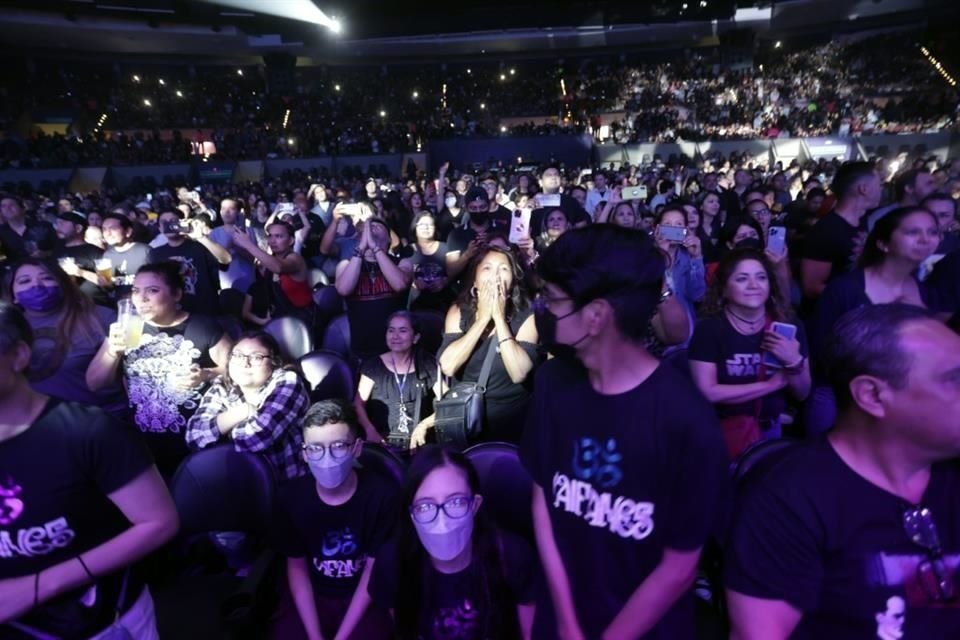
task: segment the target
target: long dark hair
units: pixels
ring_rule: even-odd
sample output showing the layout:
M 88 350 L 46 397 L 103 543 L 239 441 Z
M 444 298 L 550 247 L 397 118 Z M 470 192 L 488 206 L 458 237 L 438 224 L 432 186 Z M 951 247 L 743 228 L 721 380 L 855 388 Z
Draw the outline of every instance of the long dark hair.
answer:
M 462 318 L 467 319 L 468 324 L 476 316 L 477 304 L 476 292 L 474 288 L 477 268 L 488 254 L 495 252 L 505 256 L 509 262 L 513 278 L 509 298 L 508 296 L 505 313 L 508 323 L 515 313 L 522 312 L 529 308 L 530 299 L 525 285 L 527 281 L 525 273 L 519 261 L 511 251 L 492 245 L 487 247 L 475 256 L 468 266 L 463 281 L 465 285 L 456 302 L 460 309 Z
M 755 260 L 762 265 L 767 275 L 769 290 L 769 295 L 765 305 L 768 316 L 775 321 L 786 321 L 793 316 L 788 300 L 784 296 L 776 278 L 774 269 L 768 258 L 762 252 L 752 248 L 731 249 L 720 261 L 716 273 L 715 279 L 708 292 L 704 302 L 703 314 L 717 316 L 722 315 L 725 303 L 724 296 L 724 291 L 730 278 L 740 263 L 747 260 Z
M 58 263 L 52 260 L 27 257 L 19 262 L 11 274 L 9 285 L 10 299 L 13 300 L 13 284 L 20 269 L 25 266 L 34 266 L 45 270 L 54 278 L 63 296 L 62 315 L 57 325 L 57 345 L 69 345 L 79 337 L 96 342 L 104 340 L 106 334 L 95 313 L 95 306 L 90 298 L 82 292 L 72 278 L 61 269 Z
M 939 222 L 934 214 L 920 206 L 898 207 L 885 215 L 877 221 L 866 239 L 858 264 L 862 269 L 884 263 L 887 253 L 880 248 L 879 243 L 889 244 L 893 234 L 899 227 L 903 220 L 914 213 L 919 212 L 928 215 L 938 227 Z
M 512 640 L 520 638 L 519 623 L 516 612 L 516 598 L 504 576 L 504 562 L 501 552 L 498 534 L 482 506 L 475 515 L 472 539 L 471 577 L 477 581 L 476 592 L 480 598 L 476 608 L 482 613 L 478 638 Z M 429 581 L 424 581 L 423 577 L 433 571 L 429 555 L 420 542 L 411 517 L 400 517 L 398 548 L 398 574 L 396 584 L 400 585 L 397 596 L 395 610 L 397 635 L 403 640 L 413 640 L 418 637 L 418 628 L 423 606 L 434 599 Z M 404 506 L 412 506 L 417 491 L 429 473 L 442 466 L 453 466 L 463 472 L 473 496 L 480 493 L 479 476 L 470 461 L 462 453 L 441 445 L 428 445 L 421 448 L 410 464 L 404 482 Z
M 416 377 L 423 380 L 427 379 L 430 373 L 437 365 L 435 359 L 420 346 L 420 341 L 412 343 L 411 354 L 416 372 Z M 389 329 L 390 323 L 396 318 L 403 318 L 407 320 L 414 335 L 419 335 L 422 341 L 423 333 L 423 329 L 422 324 L 415 314 L 407 310 L 398 310 L 390 315 L 387 319 L 385 327 L 385 331 Z

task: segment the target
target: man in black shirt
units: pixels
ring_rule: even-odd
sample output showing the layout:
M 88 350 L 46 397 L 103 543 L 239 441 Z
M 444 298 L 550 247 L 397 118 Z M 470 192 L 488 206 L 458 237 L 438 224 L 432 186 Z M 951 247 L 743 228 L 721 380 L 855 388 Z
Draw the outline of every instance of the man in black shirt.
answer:
M 733 637 L 743 640 L 826 639 L 943 639 L 960 637 L 960 582 L 956 573 L 960 558 L 960 423 L 955 419 L 960 400 L 960 338 L 921 308 L 905 305 L 874 305 L 851 311 L 835 326 L 829 350 L 831 382 L 840 407 L 839 419 L 827 438 L 799 444 L 742 484 L 725 566 Z
M 167 245 L 151 249 L 149 256 L 150 263 L 172 260 L 180 263 L 185 285 L 182 302 L 184 310 L 213 316 L 218 313 L 219 291 L 219 265 L 217 260 L 205 244 L 187 236 L 189 227 L 186 222 L 182 221 L 180 212 L 168 211 L 161 214 L 159 218 L 160 230 L 167 238 Z M 229 253 L 217 247 L 227 255 L 229 263 Z
M 806 237 L 801 264 L 800 278 L 804 297 L 805 309 L 808 313 L 812 308 L 812 304 L 821 294 L 830 280 L 848 271 L 855 263 L 861 250 L 866 234 L 861 228 L 861 221 L 866 212 L 879 204 L 882 191 L 882 186 L 872 164 L 867 162 L 852 162 L 842 165 L 830 186 L 837 199 L 835 208 L 815 224 Z
M 71 209 L 58 213 L 55 228 L 60 244 L 55 254 L 65 272 L 76 280 L 81 290 L 100 304 L 109 300 L 104 289 L 107 283 L 98 276 L 96 262 L 103 256 L 103 251 L 97 247 L 84 241 L 87 222 L 85 213 Z
M 19 198 L 11 195 L 4 195 L 0 200 L 0 217 L 3 221 L 0 225 L 0 247 L 8 262 L 16 262 L 28 256 L 30 252 L 25 246 L 24 236 L 30 224 Z
M 664 261 L 645 233 L 607 224 L 568 231 L 544 252 L 538 264 L 546 288 L 535 306 L 538 333 L 544 345 L 557 356 L 539 368 L 520 457 L 534 482 L 533 513 L 538 548 L 549 586 L 549 595 L 537 603 L 534 637 L 691 639 L 695 636 L 691 590 L 702 545 L 716 530 L 726 499 L 726 454 L 714 409 L 682 373 L 652 356 L 643 346 L 649 324 L 662 296 Z
M 470 188 L 465 197 L 464 205 L 468 214 L 466 226 L 456 228 L 449 234 L 447 242 L 447 274 L 452 280 L 457 278 L 481 248 L 488 242 L 493 231 L 489 214 L 490 202 L 488 192 L 480 186 Z
M 499 203 L 499 199 L 502 194 L 500 182 L 495 175 L 490 172 L 481 176 L 480 185 L 487 194 L 489 203 L 489 216 L 491 227 L 494 231 L 502 231 L 509 234 L 509 229 L 511 217 L 511 210 Z
M 551 166 L 543 170 L 540 179 L 541 193 L 536 195 L 534 199 L 530 225 L 531 234 L 535 235 L 542 232 L 544 219 L 549 211 L 560 208 L 574 227 L 581 227 L 590 223 L 592 219 L 591 215 L 572 197 L 561 193 L 561 177 L 559 168 Z M 559 201 L 554 203 L 558 195 Z

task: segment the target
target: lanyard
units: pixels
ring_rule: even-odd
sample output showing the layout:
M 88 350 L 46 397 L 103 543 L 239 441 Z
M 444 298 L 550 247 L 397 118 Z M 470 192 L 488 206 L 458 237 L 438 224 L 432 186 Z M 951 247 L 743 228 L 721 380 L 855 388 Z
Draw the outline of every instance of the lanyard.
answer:
M 399 391 L 400 401 L 402 403 L 404 399 L 403 393 L 405 388 L 407 378 L 413 366 L 413 360 L 412 355 L 406 372 L 402 376 L 398 375 L 396 362 L 392 353 L 391 354 L 391 361 L 393 368 L 392 372 Z

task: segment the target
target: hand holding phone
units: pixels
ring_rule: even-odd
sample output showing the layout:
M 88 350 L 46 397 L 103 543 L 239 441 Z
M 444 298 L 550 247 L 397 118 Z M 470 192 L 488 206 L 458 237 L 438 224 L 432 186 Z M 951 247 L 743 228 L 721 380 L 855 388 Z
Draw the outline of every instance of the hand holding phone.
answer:
M 768 228 L 767 249 L 777 255 L 783 255 L 786 250 L 786 228 L 782 226 L 771 226 Z
M 773 322 L 764 337 L 761 347 L 763 351 L 762 362 L 766 367 L 777 369 L 794 364 L 801 360 L 800 342 L 796 339 L 797 331 L 797 326 L 789 323 Z
M 530 237 L 530 231 L 531 209 L 526 208 L 517 209 L 512 213 L 509 240 L 510 244 L 519 244 L 521 241 Z

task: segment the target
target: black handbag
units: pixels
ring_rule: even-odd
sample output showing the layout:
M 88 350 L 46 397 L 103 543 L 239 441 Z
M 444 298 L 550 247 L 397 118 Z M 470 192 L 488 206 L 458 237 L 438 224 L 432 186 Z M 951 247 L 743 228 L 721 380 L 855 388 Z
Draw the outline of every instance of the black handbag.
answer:
M 435 404 L 435 430 L 437 442 L 452 444 L 460 448 L 466 447 L 469 441 L 476 438 L 483 429 L 485 414 L 484 395 L 497 349 L 496 338 L 492 337 L 477 382 L 460 382 L 454 385 Z

